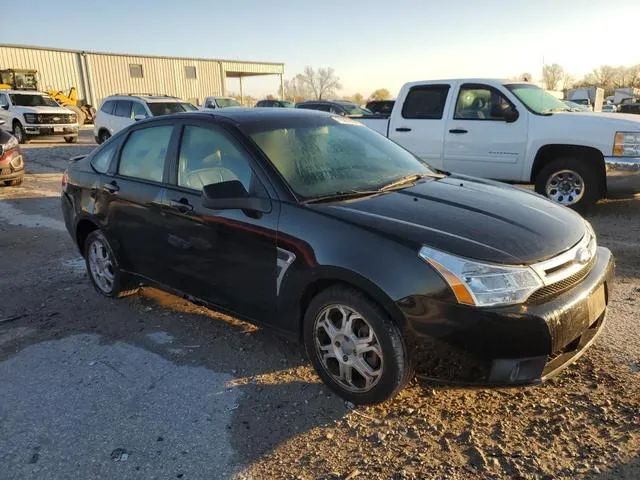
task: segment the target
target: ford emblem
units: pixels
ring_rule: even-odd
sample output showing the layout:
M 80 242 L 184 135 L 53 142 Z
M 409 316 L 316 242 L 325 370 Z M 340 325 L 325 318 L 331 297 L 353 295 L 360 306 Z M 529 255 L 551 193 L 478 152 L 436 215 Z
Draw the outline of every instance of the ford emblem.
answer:
M 583 247 L 583 248 L 578 249 L 576 253 L 575 261 L 580 264 L 583 265 L 587 263 L 590 259 L 591 255 L 588 249 Z

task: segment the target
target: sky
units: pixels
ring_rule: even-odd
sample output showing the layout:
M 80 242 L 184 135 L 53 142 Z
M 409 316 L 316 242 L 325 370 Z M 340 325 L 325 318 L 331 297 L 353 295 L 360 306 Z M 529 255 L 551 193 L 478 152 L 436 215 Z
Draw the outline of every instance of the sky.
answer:
M 63 7 L 60 15 L 53 15 L 49 0 L 7 1 L 3 6 L 0 42 L 109 52 L 281 62 L 285 63 L 285 78 L 293 77 L 307 66 L 334 68 L 343 86 L 340 96 L 358 92 L 366 97 L 376 88 L 388 88 L 394 96 L 406 81 L 467 77 L 513 77 L 527 71 L 539 79 L 543 63 L 559 63 L 578 79 L 601 64 L 628 65 L 640 63 L 638 28 L 628 28 L 640 19 L 640 0 L 428 0 L 418 1 L 402 0 L 368 1 L 334 0 L 307 1 L 209 0 L 129 0 L 87 1 Z M 278 93 L 279 79 L 275 76 L 244 79 L 244 93 L 257 97 Z M 238 90 L 237 80 L 228 79 L 228 90 Z M 25 14 L 26 6 L 43 14 Z M 634 19 L 630 25 L 623 19 Z

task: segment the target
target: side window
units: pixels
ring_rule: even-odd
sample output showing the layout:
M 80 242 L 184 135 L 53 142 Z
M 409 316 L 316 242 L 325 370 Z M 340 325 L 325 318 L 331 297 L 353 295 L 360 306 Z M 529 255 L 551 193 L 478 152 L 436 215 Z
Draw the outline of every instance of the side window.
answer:
M 488 86 L 472 85 L 463 85 L 460 90 L 456 104 L 454 119 L 481 120 L 493 120 L 500 121 L 504 120 L 506 112 L 512 109 L 511 103 L 498 91 Z
M 147 118 L 148 114 L 144 106 L 140 103 L 136 101 L 134 101 L 133 103 L 132 101 L 131 118 L 133 119 L 137 116 L 143 116 Z
M 213 99 L 207 99 L 205 106 L 205 108 L 216 108 L 216 107 L 215 103 Z
M 91 165 L 97 172 L 101 173 L 105 173 L 108 171 L 110 163 L 117 149 L 117 142 L 116 144 L 112 144 L 104 148 L 97 152 L 91 160 Z
M 9 105 L 7 97 L 5 94 L 0 94 L 0 106 L 3 107 L 7 106 Z
M 404 102 L 402 112 L 402 117 L 406 119 L 442 119 L 448 93 L 449 89 L 449 85 L 426 85 L 424 86 L 417 86 L 411 88 Z
M 126 141 L 121 153 L 118 171 L 121 175 L 159 182 L 161 182 L 163 178 L 165 159 L 173 129 L 172 125 L 151 127 L 133 131 Z
M 225 181 L 239 180 L 249 192 L 251 188 L 252 171 L 246 155 L 236 144 L 235 140 L 216 128 L 207 128 L 196 126 L 185 126 L 181 142 L 178 166 L 178 185 L 196 190 L 202 190 L 204 186 Z
M 101 108 L 101 111 L 105 113 L 110 115 L 113 114 L 115 105 L 117 103 L 114 101 L 110 100 L 105 102 L 104 103 Z
M 313 108 L 317 110 L 326 112 L 330 112 L 332 108 L 329 104 L 315 104 Z
M 121 100 L 116 102 L 115 112 L 113 113 L 117 116 L 122 117 L 130 117 L 131 113 L 131 101 L 125 101 Z
M 333 114 L 337 114 L 339 115 L 344 113 L 342 110 L 337 107 L 333 106 L 330 106 L 329 111 L 329 112 Z

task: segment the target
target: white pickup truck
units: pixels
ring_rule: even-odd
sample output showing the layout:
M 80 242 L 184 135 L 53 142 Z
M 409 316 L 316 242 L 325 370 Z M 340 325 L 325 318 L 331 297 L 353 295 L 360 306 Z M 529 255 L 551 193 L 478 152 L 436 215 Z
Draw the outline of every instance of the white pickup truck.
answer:
M 401 90 L 389 118 L 360 116 L 359 121 L 401 145 L 436 168 L 468 175 L 510 182 L 534 183 L 536 191 L 559 203 L 579 210 L 589 206 L 609 193 L 640 193 L 640 116 L 613 113 L 569 112 L 565 104 L 535 85 L 508 81 L 481 79 L 449 80 L 406 83 Z

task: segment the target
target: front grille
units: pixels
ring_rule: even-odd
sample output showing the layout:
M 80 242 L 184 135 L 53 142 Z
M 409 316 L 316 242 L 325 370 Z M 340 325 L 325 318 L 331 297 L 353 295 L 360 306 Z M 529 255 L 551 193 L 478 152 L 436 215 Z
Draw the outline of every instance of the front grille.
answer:
M 583 268 L 574 274 L 564 279 L 541 288 L 532 294 L 527 301 L 527 303 L 534 304 L 538 304 L 543 303 L 569 290 L 581 282 L 587 277 L 594 265 L 596 260 L 594 256 L 588 264 Z
M 36 123 L 41 124 L 69 124 L 75 122 L 75 115 L 71 114 L 36 114 Z

